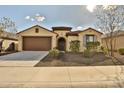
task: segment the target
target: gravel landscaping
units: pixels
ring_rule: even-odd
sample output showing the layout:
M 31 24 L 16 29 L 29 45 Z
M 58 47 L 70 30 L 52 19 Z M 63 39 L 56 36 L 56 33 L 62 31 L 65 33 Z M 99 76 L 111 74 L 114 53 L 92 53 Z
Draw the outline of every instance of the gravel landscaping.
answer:
M 36 63 L 35 67 L 40 67 L 45 66 L 43 67 L 47 66 L 45 67 L 51 66 L 49 67 L 60 66 L 102 66 L 117 65 L 123 65 L 124 62 L 121 61 L 121 63 L 117 61 L 119 60 L 113 59 L 113 60 L 109 57 L 106 56 L 102 53 L 96 53 L 91 57 L 85 57 L 84 58 L 83 53 L 72 53 L 66 52 L 68 53 L 60 53 L 60 55 L 56 58 L 54 58 L 49 55 L 47 56 L 37 64 Z

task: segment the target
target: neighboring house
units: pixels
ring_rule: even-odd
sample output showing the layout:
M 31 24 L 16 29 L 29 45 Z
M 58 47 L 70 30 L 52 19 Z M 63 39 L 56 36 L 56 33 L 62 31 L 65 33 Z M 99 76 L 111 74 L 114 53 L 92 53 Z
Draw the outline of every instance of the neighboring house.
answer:
M 117 31 L 119 32 L 114 32 L 113 39 L 113 41 L 116 43 L 113 44 L 114 50 L 118 50 L 120 48 L 124 48 L 124 31 Z M 108 43 L 108 47 L 110 50 L 110 43 L 109 45 L 110 41 L 110 34 L 106 34 L 102 36 L 102 47 L 103 45 L 106 49 L 107 48 L 106 43 L 107 42 Z
M 52 27 L 52 31 L 49 30 L 45 28 L 38 25 L 34 25 L 36 26 L 33 26 L 25 30 L 18 33 L 17 32 L 19 43 L 19 45 L 18 50 L 21 51 L 25 50 L 26 51 L 47 51 L 52 49 L 56 47 L 60 50 L 63 51 L 70 51 L 70 42 L 74 40 L 79 40 L 80 42 L 80 52 L 82 52 L 85 48 L 86 50 L 86 45 L 85 47 L 86 42 L 88 42 L 99 41 L 101 44 L 101 37 L 102 33 L 92 28 L 90 28 L 80 31 L 71 31 L 72 28 L 70 27 Z
M 14 50 L 18 50 L 18 40 L 16 36 L 17 35 L 9 32 L 1 31 L 0 32 L 0 41 L 1 43 L 3 39 L 2 47 L 2 51 L 3 49 L 4 51 L 8 49 L 10 49 L 8 48 L 12 45 L 14 49 Z

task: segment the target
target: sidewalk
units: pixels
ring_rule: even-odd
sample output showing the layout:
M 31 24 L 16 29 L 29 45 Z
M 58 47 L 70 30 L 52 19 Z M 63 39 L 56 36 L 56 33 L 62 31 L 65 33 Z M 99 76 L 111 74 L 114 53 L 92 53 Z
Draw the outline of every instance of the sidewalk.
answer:
M 119 73 L 121 71 L 119 66 L 101 66 L 95 67 L 97 66 L 93 66 L 91 67 L 0 67 L 0 87 L 56 87 L 54 88 L 59 87 L 124 87 L 123 83 L 124 77 L 124 75 Z M 120 80 L 117 80 L 115 77 L 117 74 L 120 75 Z

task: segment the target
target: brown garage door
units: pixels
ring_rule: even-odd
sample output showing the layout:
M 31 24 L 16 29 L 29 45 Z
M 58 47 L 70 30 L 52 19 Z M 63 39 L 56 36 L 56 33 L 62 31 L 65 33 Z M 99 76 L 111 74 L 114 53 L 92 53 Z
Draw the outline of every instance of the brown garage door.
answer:
M 51 49 L 51 37 L 24 37 L 23 40 L 23 50 L 32 51 L 47 51 Z

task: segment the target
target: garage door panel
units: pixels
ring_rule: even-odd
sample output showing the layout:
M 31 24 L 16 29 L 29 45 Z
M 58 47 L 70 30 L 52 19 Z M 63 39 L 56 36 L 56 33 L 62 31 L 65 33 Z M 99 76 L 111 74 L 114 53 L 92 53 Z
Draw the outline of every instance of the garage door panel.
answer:
M 51 37 L 24 37 L 23 40 L 23 50 L 27 50 L 36 51 L 47 51 L 51 49 Z

